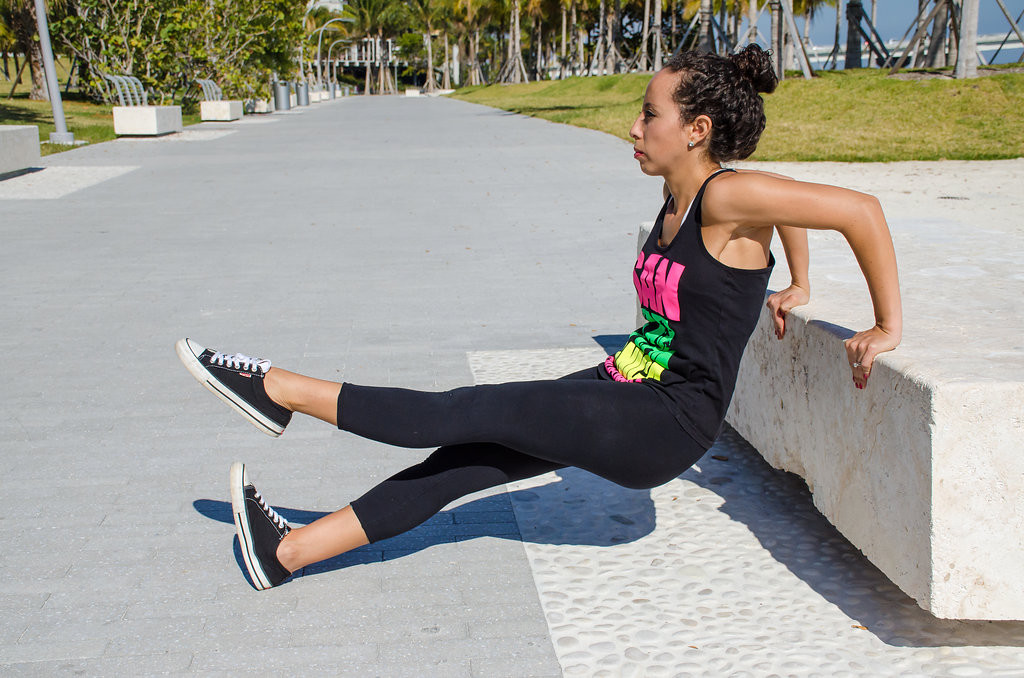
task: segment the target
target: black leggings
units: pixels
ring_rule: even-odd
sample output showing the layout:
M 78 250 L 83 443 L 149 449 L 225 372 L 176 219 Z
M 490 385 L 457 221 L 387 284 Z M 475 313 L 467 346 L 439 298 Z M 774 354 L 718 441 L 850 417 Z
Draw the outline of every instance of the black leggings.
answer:
M 407 448 L 439 448 L 424 461 L 390 477 L 351 504 L 370 542 L 389 538 L 417 526 L 452 501 L 473 492 L 573 465 L 629 488 L 644 489 L 661 485 L 682 473 L 706 451 L 683 430 L 654 387 L 640 383 L 621 383 L 601 378 L 599 366 L 555 380 L 511 383 L 460 388 L 443 393 L 343 384 L 338 401 L 338 428 L 377 441 Z

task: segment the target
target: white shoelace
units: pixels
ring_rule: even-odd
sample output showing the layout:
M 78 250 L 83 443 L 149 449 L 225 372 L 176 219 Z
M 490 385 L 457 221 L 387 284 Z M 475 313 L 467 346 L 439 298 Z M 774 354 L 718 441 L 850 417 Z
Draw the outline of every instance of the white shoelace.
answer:
M 241 369 L 255 373 L 265 373 L 271 368 L 271 361 L 260 358 L 253 358 L 240 353 L 232 354 L 226 354 L 219 352 L 215 352 L 211 359 L 211 363 L 236 369 Z
M 262 497 L 259 491 L 254 488 L 253 486 L 254 496 L 259 506 L 270 519 L 276 524 L 278 528 L 282 530 L 286 533 L 291 529 L 287 523 L 273 508 L 268 505 Z

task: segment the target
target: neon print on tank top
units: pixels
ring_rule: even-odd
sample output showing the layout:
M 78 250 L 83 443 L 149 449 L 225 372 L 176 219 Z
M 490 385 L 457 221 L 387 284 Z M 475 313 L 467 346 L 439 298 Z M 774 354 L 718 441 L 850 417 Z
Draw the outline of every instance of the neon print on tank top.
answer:
M 647 322 L 632 334 L 623 349 L 605 360 L 605 369 L 614 380 L 624 382 L 638 382 L 645 378 L 660 380 L 661 374 L 668 365 L 674 333 L 667 322 L 681 320 L 681 311 L 679 304 L 679 284 L 685 269 L 683 264 L 673 261 L 653 251 L 646 256 L 641 251 L 634 266 L 633 280 L 641 307 L 641 312 Z M 686 214 L 692 209 L 692 200 Z

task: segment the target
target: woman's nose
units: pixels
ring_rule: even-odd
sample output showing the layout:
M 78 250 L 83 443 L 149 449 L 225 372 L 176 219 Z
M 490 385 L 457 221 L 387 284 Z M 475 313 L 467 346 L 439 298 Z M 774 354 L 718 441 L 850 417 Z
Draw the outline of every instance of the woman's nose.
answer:
M 629 136 L 635 140 L 639 140 L 640 136 L 640 116 L 638 116 L 631 127 L 629 131 Z

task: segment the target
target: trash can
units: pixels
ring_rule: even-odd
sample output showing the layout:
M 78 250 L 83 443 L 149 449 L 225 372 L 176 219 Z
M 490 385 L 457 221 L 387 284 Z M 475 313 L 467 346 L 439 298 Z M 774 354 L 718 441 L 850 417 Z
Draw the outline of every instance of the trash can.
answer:
M 310 104 L 309 97 L 309 86 L 308 82 L 304 81 L 295 83 L 297 104 L 299 106 L 307 106 Z
M 337 96 L 338 85 L 335 83 L 331 83 L 329 87 L 330 95 L 330 99 L 335 99 Z
M 291 108 L 289 83 L 286 81 L 276 81 L 274 84 L 274 108 L 278 111 L 288 110 Z

